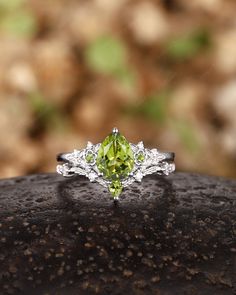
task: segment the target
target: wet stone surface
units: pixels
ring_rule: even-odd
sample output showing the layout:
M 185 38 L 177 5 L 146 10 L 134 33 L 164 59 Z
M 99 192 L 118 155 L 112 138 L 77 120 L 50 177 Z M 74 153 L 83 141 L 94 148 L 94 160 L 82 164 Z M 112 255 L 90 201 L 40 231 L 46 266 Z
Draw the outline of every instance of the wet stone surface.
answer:
M 123 192 L 119 202 L 116 204 L 104 188 L 81 177 L 67 179 L 53 174 L 44 174 L 0 181 L 0 294 L 68 295 L 99 294 L 105 295 L 120 294 L 190 295 L 199 294 L 229 295 L 236 294 L 236 181 L 194 174 L 176 173 L 168 177 L 150 176 L 144 178 L 141 184 L 134 184 Z

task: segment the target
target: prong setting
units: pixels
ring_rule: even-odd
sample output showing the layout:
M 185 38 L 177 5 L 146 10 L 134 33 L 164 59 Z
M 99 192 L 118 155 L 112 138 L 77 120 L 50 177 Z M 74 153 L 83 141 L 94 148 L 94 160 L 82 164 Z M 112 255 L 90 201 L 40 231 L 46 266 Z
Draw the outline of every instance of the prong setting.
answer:
M 88 141 L 87 144 L 87 149 L 93 148 L 91 147 L 93 146 L 92 142 Z
M 118 128 L 116 127 L 115 126 L 112 130 L 113 135 L 114 134 L 118 134 L 119 132 Z

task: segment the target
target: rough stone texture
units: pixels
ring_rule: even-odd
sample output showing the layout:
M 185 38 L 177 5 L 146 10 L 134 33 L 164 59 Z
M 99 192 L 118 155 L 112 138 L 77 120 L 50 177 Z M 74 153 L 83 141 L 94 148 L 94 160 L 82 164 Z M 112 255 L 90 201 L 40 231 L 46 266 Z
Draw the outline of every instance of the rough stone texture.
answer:
M 81 177 L 67 179 L 53 174 L 36 175 L 0 181 L 0 294 L 49 295 L 80 295 L 89 294 L 116 295 L 121 294 L 154 295 L 193 295 L 197 294 L 226 295 L 236 294 L 236 181 L 193 174 L 176 173 L 172 176 L 166 177 L 152 176 L 143 178 L 142 184 L 134 184 L 124 191 L 119 202 L 114 203 L 104 188 Z

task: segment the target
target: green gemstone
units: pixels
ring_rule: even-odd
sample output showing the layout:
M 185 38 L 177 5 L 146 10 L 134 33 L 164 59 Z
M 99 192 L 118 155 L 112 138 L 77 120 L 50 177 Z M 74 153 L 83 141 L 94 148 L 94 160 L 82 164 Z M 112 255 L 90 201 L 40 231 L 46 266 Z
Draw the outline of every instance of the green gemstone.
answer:
M 134 157 L 133 152 L 129 143 L 124 136 L 123 136 L 119 132 L 115 133 L 112 133 L 108 136 L 105 139 L 101 144 L 98 153 L 96 162 L 98 169 L 103 175 L 106 179 L 112 182 L 110 189 L 113 195 L 117 196 L 121 193 L 122 189 L 122 185 L 120 181 L 128 176 L 133 169 L 134 165 Z
M 92 152 L 88 152 L 85 157 L 86 161 L 89 163 L 93 163 L 94 161 L 94 154 Z
M 138 162 L 143 162 L 145 160 L 145 156 L 143 152 L 139 152 L 141 153 L 138 153 L 137 158 Z
M 113 181 L 109 187 L 109 190 L 111 194 L 115 197 L 118 197 L 121 193 L 123 188 L 121 182 L 118 180 L 114 180 L 116 181 Z

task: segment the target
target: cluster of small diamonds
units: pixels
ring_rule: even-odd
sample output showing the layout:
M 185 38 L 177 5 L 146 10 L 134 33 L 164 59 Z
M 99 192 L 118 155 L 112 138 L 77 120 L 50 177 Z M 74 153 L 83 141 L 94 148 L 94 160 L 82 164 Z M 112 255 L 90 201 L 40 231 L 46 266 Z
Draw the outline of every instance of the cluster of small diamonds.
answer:
M 99 171 L 96 164 L 96 159 L 99 148 L 101 144 L 96 144 L 94 145 L 90 142 L 88 142 L 86 148 L 82 150 L 74 150 L 74 152 L 70 153 L 64 155 L 65 163 L 61 165 L 57 165 L 57 172 L 63 176 L 68 177 L 77 174 L 83 175 L 89 178 L 90 181 L 92 182 L 96 181 L 103 186 L 108 188 L 111 183 L 109 180 L 104 179 L 102 174 Z M 167 175 L 175 170 L 175 165 L 173 162 L 169 163 L 170 162 L 165 161 L 165 153 L 160 152 L 156 149 L 148 149 L 144 148 L 143 142 L 140 142 L 136 145 L 131 143 L 131 147 L 134 155 L 134 167 L 128 178 L 121 180 L 122 186 L 127 187 L 135 181 L 141 182 L 142 178 L 146 175 L 155 173 L 158 174 L 163 174 Z

